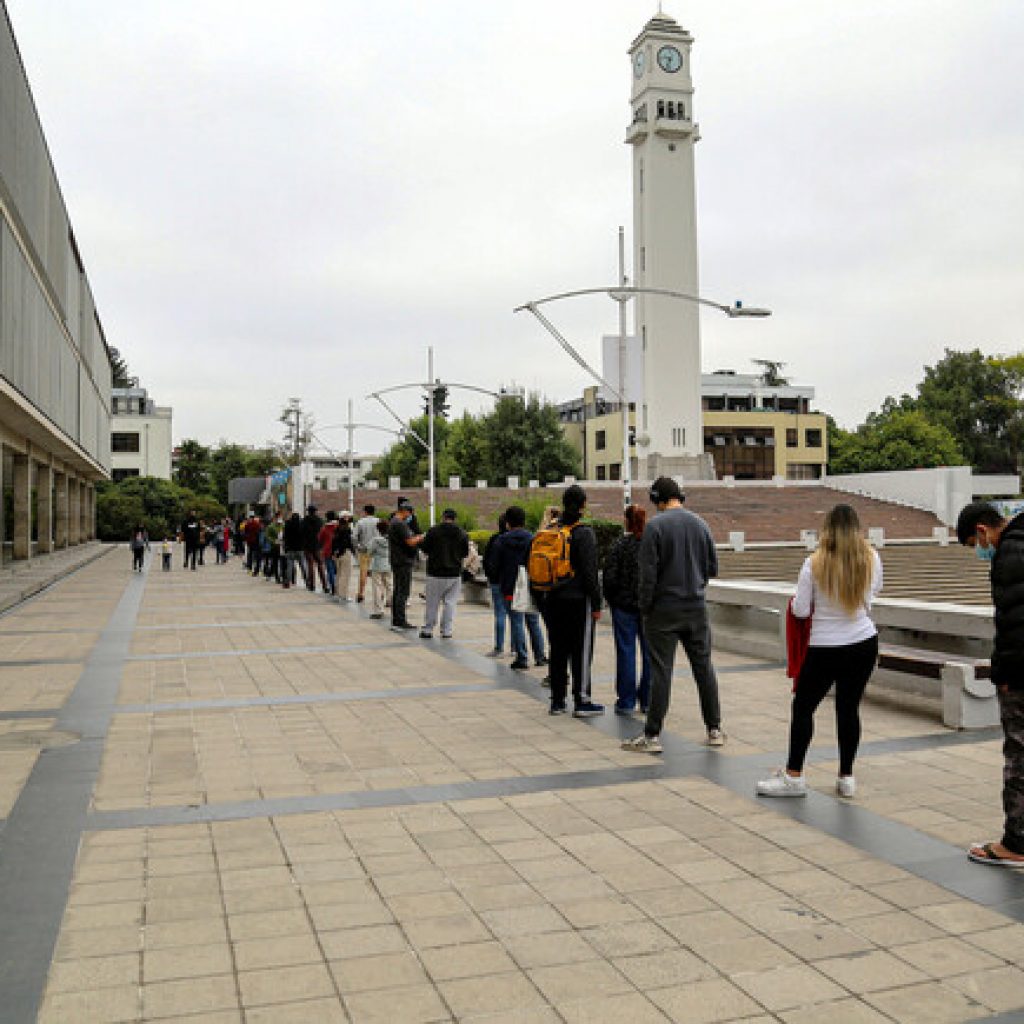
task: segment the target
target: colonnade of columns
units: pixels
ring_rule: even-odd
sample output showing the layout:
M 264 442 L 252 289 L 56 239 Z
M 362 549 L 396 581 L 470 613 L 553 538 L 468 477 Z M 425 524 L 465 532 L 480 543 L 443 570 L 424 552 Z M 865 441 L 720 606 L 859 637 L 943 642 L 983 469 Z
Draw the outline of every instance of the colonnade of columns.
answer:
M 93 482 L 78 476 L 63 466 L 52 462 L 30 450 L 27 454 L 0 446 L 0 493 L 4 496 L 2 540 L 6 546 L 6 556 L 14 560 L 23 560 L 80 544 L 95 538 L 95 492 Z

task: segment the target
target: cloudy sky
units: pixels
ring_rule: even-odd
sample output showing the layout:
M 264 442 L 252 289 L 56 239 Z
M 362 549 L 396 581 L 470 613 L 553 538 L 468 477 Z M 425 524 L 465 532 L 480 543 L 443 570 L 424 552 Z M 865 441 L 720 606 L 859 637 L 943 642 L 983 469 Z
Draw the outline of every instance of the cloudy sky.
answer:
M 277 415 L 289 396 L 300 396 L 322 426 L 342 421 L 347 398 L 357 399 L 357 418 L 388 423 L 362 396 L 374 388 L 423 378 L 426 345 L 434 344 L 440 376 L 488 387 L 517 382 L 561 401 L 587 383 L 532 319 L 511 309 L 532 297 L 613 281 L 617 225 L 630 223 L 628 44 L 656 9 L 655 0 L 391 0 L 387 3 L 309 0 L 6 0 L 109 341 L 120 348 L 157 401 L 175 407 L 175 436 L 261 443 L 280 434 Z M 667 0 L 664 8 L 694 34 L 701 292 L 710 298 L 770 306 L 771 320 L 745 322 L 704 315 L 703 368 L 749 369 L 752 357 L 781 358 L 795 381 L 816 386 L 819 407 L 852 426 L 888 394 L 909 390 L 947 345 L 1003 353 L 1024 347 L 1024 114 L 1019 91 L 1024 21 L 1014 0 L 865 0 L 843 5 L 786 0 Z M 596 363 L 602 334 L 616 330 L 615 304 L 600 297 L 550 308 L 555 321 Z M 366 434 L 357 443 L 372 451 L 382 435 Z

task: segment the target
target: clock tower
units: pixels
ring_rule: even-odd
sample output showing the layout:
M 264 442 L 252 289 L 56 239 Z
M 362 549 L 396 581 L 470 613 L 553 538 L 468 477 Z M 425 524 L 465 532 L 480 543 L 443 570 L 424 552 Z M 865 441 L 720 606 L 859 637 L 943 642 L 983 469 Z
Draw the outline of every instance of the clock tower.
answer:
M 662 288 L 695 296 L 699 294 L 695 199 L 694 146 L 700 136 L 694 117 L 690 56 L 692 36 L 669 16 L 660 12 L 650 20 L 628 50 L 631 66 L 631 121 L 625 141 L 632 146 L 634 273 L 637 287 Z M 699 308 L 696 304 L 665 296 L 638 295 L 636 299 L 636 336 L 642 348 L 644 370 L 643 391 L 637 411 L 638 434 L 648 437 L 646 467 L 640 466 L 640 475 L 652 479 L 658 475 L 704 476 Z

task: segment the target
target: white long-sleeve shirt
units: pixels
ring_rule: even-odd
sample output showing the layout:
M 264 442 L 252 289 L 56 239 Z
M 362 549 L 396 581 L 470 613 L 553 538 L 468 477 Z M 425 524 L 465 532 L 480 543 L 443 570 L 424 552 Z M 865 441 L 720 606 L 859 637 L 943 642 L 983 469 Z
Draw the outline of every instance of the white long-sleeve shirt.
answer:
M 792 607 L 793 614 L 799 618 L 812 617 L 809 647 L 837 647 L 858 643 L 875 635 L 878 631 L 870 617 L 871 600 L 882 589 L 883 573 L 881 560 L 876 551 L 872 551 L 873 567 L 871 583 L 863 601 L 852 615 L 822 592 L 813 579 L 810 556 L 805 560 L 801 568 Z

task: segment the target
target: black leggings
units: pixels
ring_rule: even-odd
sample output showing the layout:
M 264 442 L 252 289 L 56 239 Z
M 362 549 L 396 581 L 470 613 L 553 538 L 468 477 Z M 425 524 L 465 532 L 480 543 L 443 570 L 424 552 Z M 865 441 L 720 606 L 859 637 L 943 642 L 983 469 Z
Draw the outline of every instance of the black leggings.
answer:
M 787 769 L 792 772 L 802 772 L 806 754 L 813 736 L 813 716 L 818 706 L 835 683 L 835 705 L 840 762 L 839 775 L 851 775 L 861 733 L 859 704 L 878 657 L 878 637 L 874 636 L 856 644 L 834 647 L 810 647 L 799 676 L 793 701 Z

